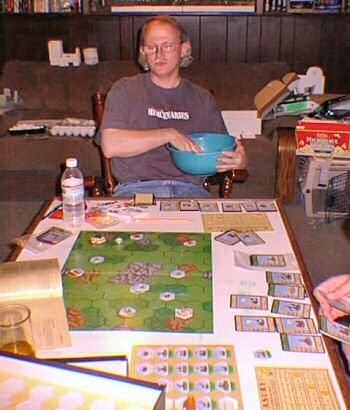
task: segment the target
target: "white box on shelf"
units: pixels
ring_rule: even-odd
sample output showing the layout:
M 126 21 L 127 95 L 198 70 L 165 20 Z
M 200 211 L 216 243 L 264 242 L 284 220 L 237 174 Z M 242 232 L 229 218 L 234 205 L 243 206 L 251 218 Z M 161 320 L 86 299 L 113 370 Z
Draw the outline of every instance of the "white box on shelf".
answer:
M 226 111 L 222 111 L 222 115 L 227 129 L 230 134 L 236 137 L 247 138 L 255 138 L 255 136 L 261 134 L 261 130 L 262 122 L 261 118 L 258 118 L 256 110 L 228 110 Z

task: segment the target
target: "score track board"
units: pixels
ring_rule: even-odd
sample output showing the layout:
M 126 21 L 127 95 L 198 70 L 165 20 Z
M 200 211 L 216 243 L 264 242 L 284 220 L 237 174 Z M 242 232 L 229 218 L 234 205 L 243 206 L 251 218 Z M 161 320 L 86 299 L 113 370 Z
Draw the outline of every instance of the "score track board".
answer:
M 226 231 L 232 229 L 242 232 L 249 231 L 273 231 L 273 228 L 266 214 L 264 213 L 250 213 L 234 214 L 212 213 L 208 213 L 206 214 L 202 214 L 202 219 L 204 228 L 204 232 L 220 232 Z
M 330 378 L 328 370 L 323 368 L 294 368 L 272 367 L 256 367 L 256 375 L 259 393 L 260 403 L 262 408 L 267 408 L 271 410 L 296 410 L 301 408 L 306 410 L 323 409 L 329 409 L 336 410 L 340 409 Z

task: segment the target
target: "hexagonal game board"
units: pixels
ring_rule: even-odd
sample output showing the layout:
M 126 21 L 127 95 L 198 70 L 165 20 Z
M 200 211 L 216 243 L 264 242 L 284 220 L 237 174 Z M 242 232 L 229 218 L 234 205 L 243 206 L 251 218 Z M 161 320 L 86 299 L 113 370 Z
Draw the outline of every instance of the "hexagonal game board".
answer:
M 97 232 L 91 231 L 82 231 L 78 237 L 66 262 L 63 271 L 64 296 L 69 322 L 71 329 L 106 330 L 115 329 L 149 331 L 165 331 L 199 333 L 213 333 L 211 235 L 206 233 Z M 101 239 L 101 235 L 105 237 L 105 241 Z

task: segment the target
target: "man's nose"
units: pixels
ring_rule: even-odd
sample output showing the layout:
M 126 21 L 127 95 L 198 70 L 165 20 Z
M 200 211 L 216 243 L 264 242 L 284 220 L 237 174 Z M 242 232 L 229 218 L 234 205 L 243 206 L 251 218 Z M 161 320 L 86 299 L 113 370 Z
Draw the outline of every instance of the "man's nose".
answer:
M 161 45 L 157 45 L 156 48 L 156 55 L 160 54 L 164 54 L 164 52 Z

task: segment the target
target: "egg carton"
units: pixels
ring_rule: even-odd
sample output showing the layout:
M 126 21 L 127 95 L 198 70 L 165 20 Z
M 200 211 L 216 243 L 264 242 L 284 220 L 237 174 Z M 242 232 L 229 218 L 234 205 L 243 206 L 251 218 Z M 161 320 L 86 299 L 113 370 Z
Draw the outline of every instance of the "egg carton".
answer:
M 49 129 L 50 134 L 54 136 L 74 136 L 89 137 L 93 137 L 96 131 L 96 126 L 94 120 L 88 120 L 72 119 L 68 118 L 63 121 L 59 123 L 52 125 Z

